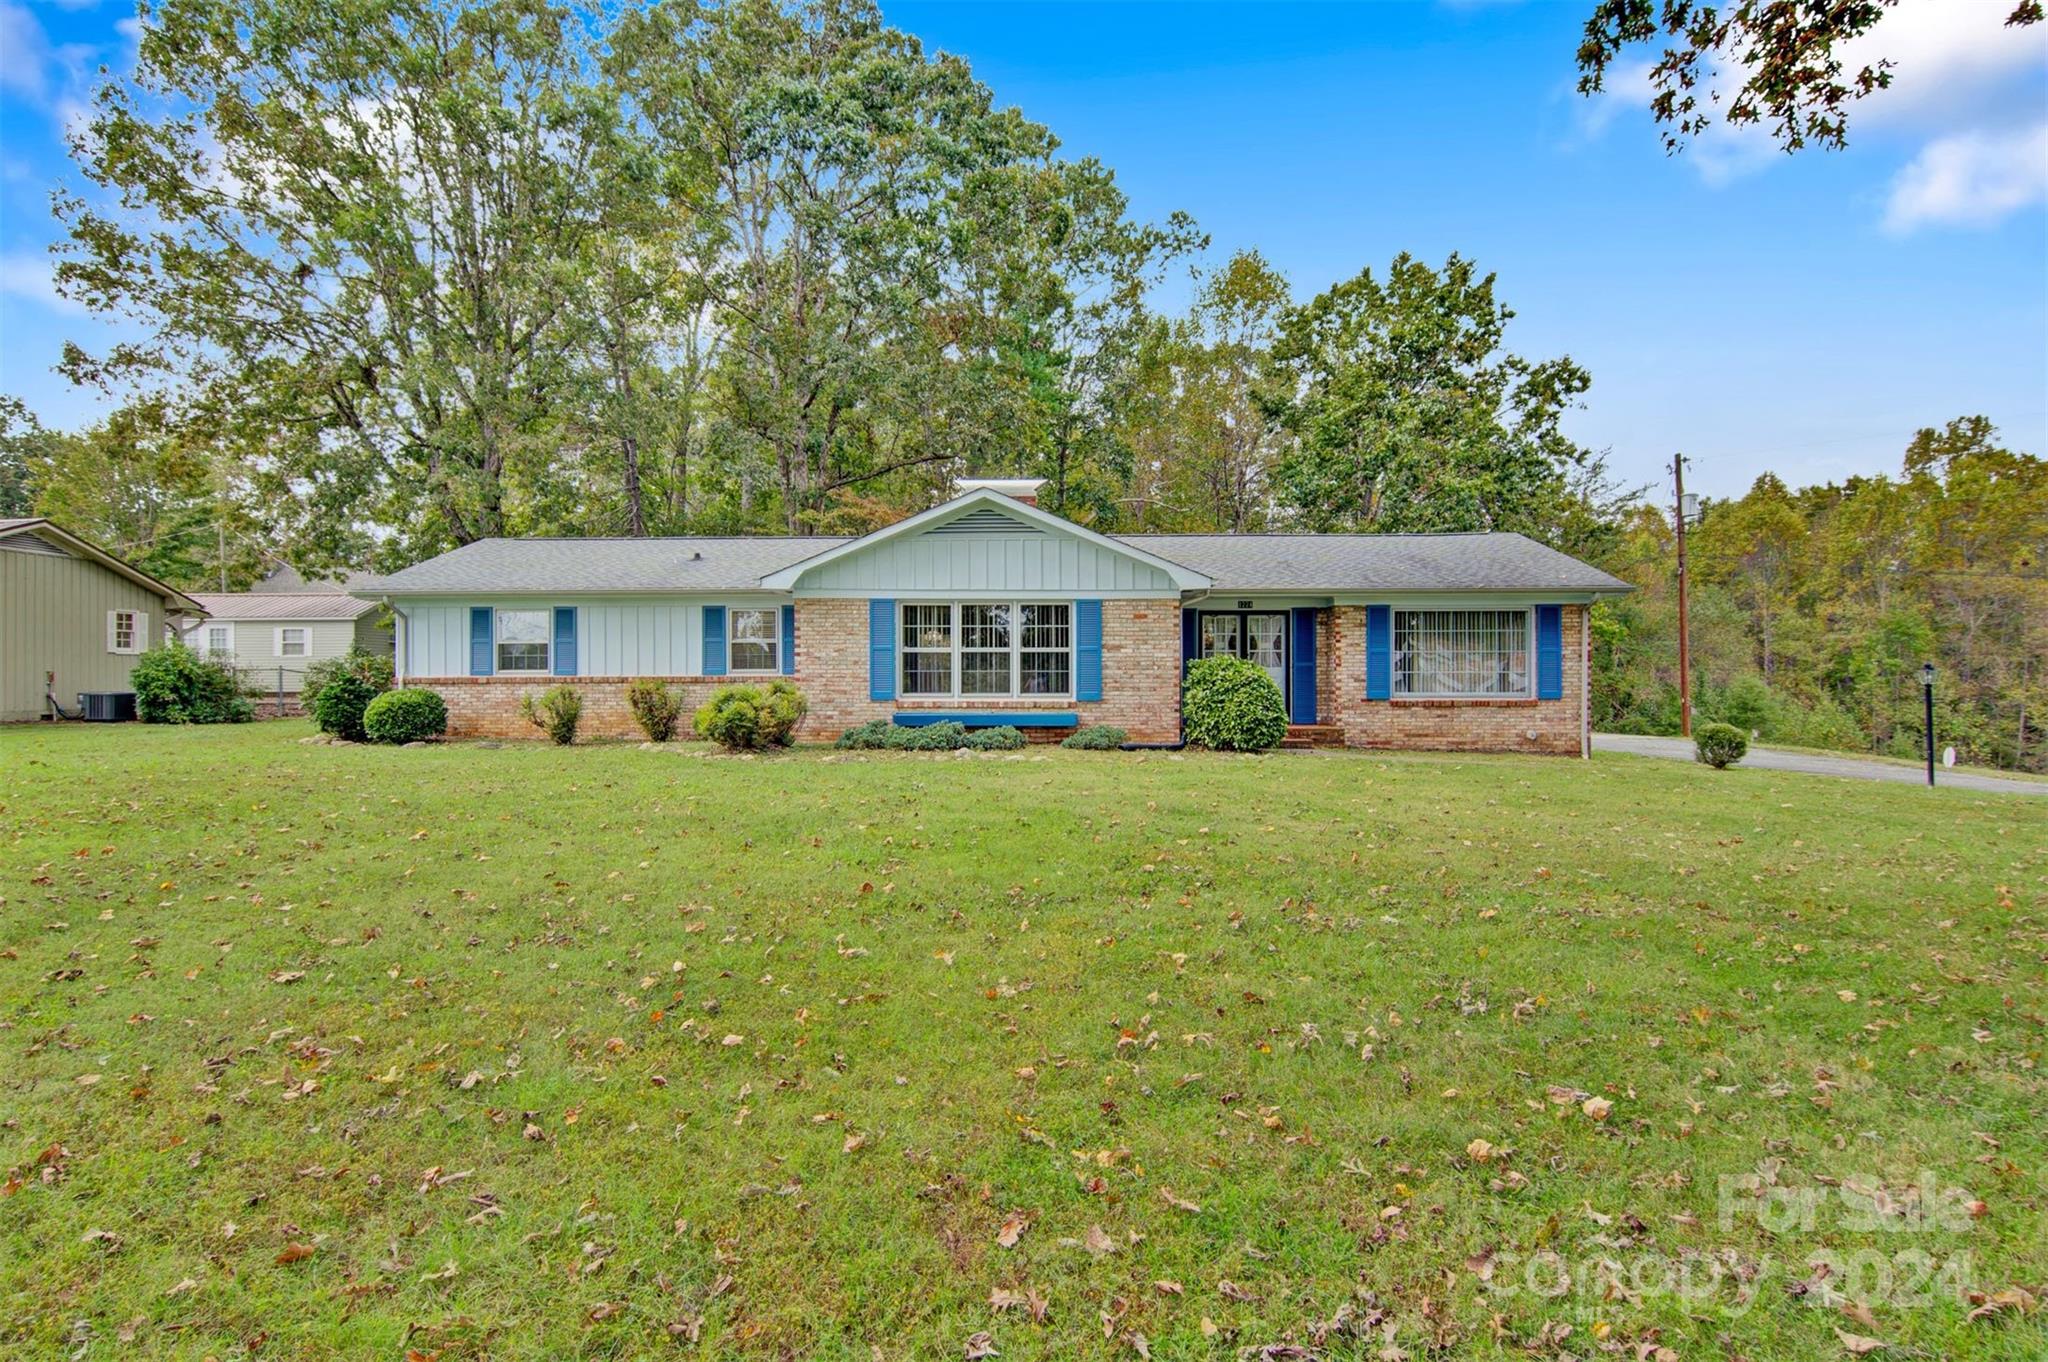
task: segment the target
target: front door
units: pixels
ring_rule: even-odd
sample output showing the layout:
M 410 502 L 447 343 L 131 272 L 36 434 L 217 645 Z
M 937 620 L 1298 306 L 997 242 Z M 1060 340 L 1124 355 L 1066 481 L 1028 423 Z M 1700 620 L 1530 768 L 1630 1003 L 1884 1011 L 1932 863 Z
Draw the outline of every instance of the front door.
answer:
M 1268 672 L 1285 701 L 1289 693 L 1288 658 L 1288 613 L 1216 612 L 1200 611 L 1200 657 L 1229 656 L 1250 661 Z
M 1284 698 L 1289 690 L 1285 653 L 1288 617 L 1285 613 L 1250 614 L 1246 618 L 1246 658 L 1266 671 Z

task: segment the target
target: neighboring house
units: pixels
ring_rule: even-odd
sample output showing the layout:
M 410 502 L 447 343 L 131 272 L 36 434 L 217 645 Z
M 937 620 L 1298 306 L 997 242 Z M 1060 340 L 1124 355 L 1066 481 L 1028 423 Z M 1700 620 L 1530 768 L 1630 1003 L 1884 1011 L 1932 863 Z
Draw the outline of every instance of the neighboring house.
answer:
M 185 631 L 184 640 L 197 651 L 223 658 L 244 671 L 247 682 L 260 693 L 296 695 L 302 687 L 306 668 L 316 661 L 345 655 L 352 646 L 388 656 L 393 652 L 393 633 L 380 604 L 336 591 L 307 590 L 299 592 L 195 593 L 194 598 L 206 610 L 207 618 Z
M 165 630 L 204 613 L 195 600 L 43 518 L 0 519 L 0 722 L 17 722 L 47 717 L 46 693 L 68 712 L 76 709 L 79 693 L 131 691 L 130 675 L 138 656 L 163 637 Z
M 823 740 L 864 721 L 1015 723 L 1055 735 L 1079 725 L 1115 724 L 1137 742 L 1171 743 L 1180 737 L 1180 682 L 1190 660 L 1220 653 L 1251 659 L 1273 676 L 1301 738 L 1359 746 L 1587 753 L 1587 610 L 1592 601 L 1631 590 L 1625 582 L 1519 535 L 1102 535 L 1035 507 L 1032 482 L 967 481 L 956 499 L 862 537 L 481 540 L 355 589 L 393 607 L 400 677 L 444 696 L 455 735 L 533 735 L 517 702 L 560 677 L 583 692 L 585 733 L 634 736 L 624 690 L 635 676 L 675 681 L 693 706 L 727 680 L 788 676 L 803 688 L 811 706 L 802 736 Z

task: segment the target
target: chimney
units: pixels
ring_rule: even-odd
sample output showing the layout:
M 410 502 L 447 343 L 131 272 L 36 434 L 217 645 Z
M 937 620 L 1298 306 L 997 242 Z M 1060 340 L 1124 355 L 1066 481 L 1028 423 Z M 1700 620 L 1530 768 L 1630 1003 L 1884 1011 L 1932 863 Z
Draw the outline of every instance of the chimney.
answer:
M 954 496 L 964 495 L 975 490 L 991 490 L 1032 506 L 1037 506 L 1039 489 L 1047 479 L 1040 478 L 981 478 L 964 477 L 953 480 Z

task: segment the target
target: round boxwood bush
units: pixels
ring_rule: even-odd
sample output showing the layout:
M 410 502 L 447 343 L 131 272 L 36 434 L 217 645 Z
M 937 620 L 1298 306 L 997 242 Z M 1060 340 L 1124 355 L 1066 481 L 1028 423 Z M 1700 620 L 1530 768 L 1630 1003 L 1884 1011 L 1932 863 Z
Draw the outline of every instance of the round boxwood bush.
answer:
M 748 685 L 721 686 L 693 715 L 694 732 L 732 751 L 761 750 L 776 746 L 788 746 L 793 740 L 795 728 L 807 712 L 807 701 L 792 683 L 777 679 L 764 688 Z
M 638 725 L 651 741 L 661 743 L 672 741 L 680 720 L 683 704 L 682 696 L 660 681 L 649 678 L 640 678 L 631 683 L 627 695 L 628 703 Z
M 1062 748 L 1078 750 L 1118 750 L 1127 740 L 1126 730 L 1108 725 L 1093 725 L 1078 729 L 1061 743 Z
M 537 698 L 531 694 L 522 695 L 520 702 L 521 713 L 558 745 L 573 745 L 580 722 L 582 699 L 579 691 L 566 684 L 557 684 L 547 689 Z
M 1213 657 L 1197 661 L 1190 667 L 1184 687 L 1183 708 L 1187 742 L 1219 750 L 1262 751 L 1276 747 L 1286 736 L 1288 721 L 1281 692 L 1264 669 L 1248 661 L 1230 657 Z
M 383 693 L 371 701 L 364 711 L 363 726 L 365 736 L 372 741 L 397 744 L 426 740 L 444 735 L 447 725 L 447 713 L 444 701 L 435 691 L 419 688 L 404 688 Z
M 1695 735 L 1696 759 L 1717 769 L 1722 769 L 1743 759 L 1747 751 L 1747 739 L 1742 730 L 1728 723 L 1712 722 L 1700 726 Z

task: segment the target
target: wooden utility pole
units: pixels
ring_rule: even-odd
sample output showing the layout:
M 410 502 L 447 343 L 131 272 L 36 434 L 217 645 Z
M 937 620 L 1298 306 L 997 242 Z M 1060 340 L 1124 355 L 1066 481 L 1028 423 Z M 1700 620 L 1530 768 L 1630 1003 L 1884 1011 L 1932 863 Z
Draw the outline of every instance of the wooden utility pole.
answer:
M 1672 464 L 1674 479 L 1677 577 L 1679 686 L 1681 703 L 1681 736 L 1691 737 L 1692 732 L 1692 710 L 1690 677 L 1685 495 L 1683 487 L 1683 454 L 1676 454 Z

